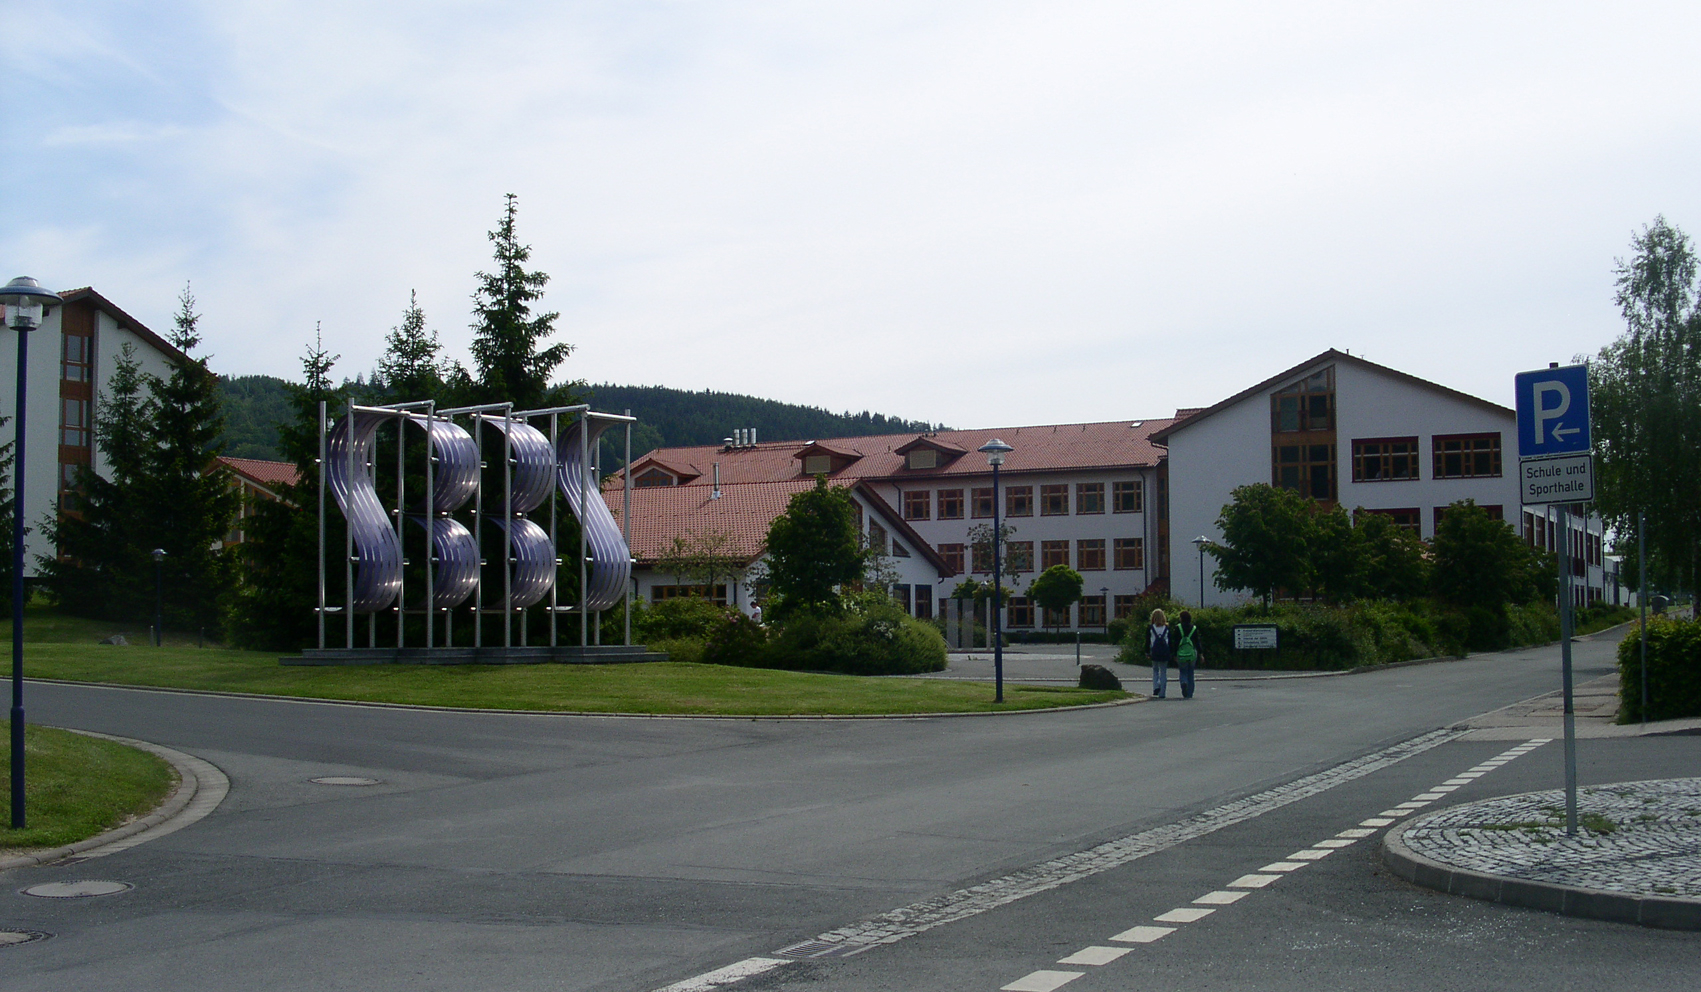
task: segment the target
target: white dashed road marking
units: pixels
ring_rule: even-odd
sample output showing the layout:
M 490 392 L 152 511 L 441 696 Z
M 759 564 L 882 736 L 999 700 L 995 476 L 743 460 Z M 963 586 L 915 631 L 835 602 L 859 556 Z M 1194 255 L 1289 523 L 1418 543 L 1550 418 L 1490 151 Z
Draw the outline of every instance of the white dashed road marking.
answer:
M 1175 932 L 1176 928 L 1142 925 L 1131 928 L 1109 938 L 1113 941 L 1133 943 L 1151 943 L 1171 933 Z
M 1050 992 L 1081 976 L 1083 972 L 1040 970 L 1032 973 L 1016 981 L 1001 987 L 1001 992 Z
M 1131 952 L 1132 948 L 1124 947 L 1120 948 L 1095 945 L 1084 948 L 1067 957 L 1059 959 L 1058 964 L 1103 966 Z
M 1193 923 L 1215 912 L 1216 910 L 1207 908 L 1181 907 L 1168 911 L 1152 918 L 1160 922 Z
M 1282 877 L 1278 874 L 1245 874 L 1227 884 L 1229 888 L 1263 888 Z
M 704 992 L 736 983 L 752 976 L 764 973 L 778 966 L 789 963 L 786 959 L 755 957 L 664 987 L 657 992 Z

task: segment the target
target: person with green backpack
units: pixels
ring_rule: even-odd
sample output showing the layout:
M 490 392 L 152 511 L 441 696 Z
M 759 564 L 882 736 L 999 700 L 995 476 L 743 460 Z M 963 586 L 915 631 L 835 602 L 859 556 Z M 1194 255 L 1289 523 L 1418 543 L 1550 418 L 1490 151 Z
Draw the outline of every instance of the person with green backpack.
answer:
M 1183 610 L 1179 616 L 1179 621 L 1172 637 L 1174 644 L 1174 655 L 1179 671 L 1179 679 L 1183 699 L 1189 699 L 1193 697 L 1195 686 L 1194 672 L 1195 666 L 1203 657 L 1198 648 L 1198 628 L 1194 625 L 1190 611 Z

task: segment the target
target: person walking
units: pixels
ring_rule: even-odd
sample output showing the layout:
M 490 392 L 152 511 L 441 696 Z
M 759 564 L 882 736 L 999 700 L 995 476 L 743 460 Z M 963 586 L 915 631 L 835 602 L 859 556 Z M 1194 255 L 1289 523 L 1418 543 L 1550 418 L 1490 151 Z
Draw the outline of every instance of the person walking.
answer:
M 1166 694 L 1169 662 L 1174 655 L 1175 632 L 1167 623 L 1166 615 L 1162 609 L 1156 609 L 1151 613 L 1148 631 L 1147 653 L 1153 669 L 1153 698 L 1165 698 Z
M 1177 627 L 1174 634 L 1174 654 L 1179 670 L 1179 679 L 1183 699 L 1193 698 L 1195 686 L 1194 673 L 1195 665 L 1203 658 L 1197 647 L 1198 631 L 1194 624 L 1190 611 L 1183 610 L 1179 615 Z

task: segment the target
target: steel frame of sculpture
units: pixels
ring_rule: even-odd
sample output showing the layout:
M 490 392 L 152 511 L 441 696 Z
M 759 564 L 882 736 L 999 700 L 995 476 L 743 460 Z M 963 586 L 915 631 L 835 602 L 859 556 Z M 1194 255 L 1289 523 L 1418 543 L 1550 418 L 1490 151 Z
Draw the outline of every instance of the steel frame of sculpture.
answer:
M 350 405 L 333 426 L 324 402 L 320 402 L 317 646 L 327 651 L 327 617 L 343 614 L 345 649 L 355 649 L 355 615 L 368 617 L 368 648 L 377 649 L 377 614 L 396 612 L 395 649 L 405 648 L 407 615 L 425 615 L 425 649 L 437 648 L 438 618 L 443 618 L 443 647 L 453 647 L 454 611 L 472 601 L 474 648 L 484 649 L 484 616 L 503 614 L 503 648 L 514 648 L 514 612 L 520 611 L 519 645 L 529 644 L 528 610 L 548 596 L 549 647 L 558 647 L 560 613 L 580 615 L 579 647 L 601 643 L 601 612 L 625 601 L 624 645 L 631 645 L 630 478 L 625 479 L 622 521 L 616 525 L 595 481 L 594 447 L 609 426 L 624 424 L 625 462 L 630 464 L 632 416 L 594 412 L 585 404 L 515 412 L 512 402 L 443 409 L 429 400 L 378 406 Z M 558 494 L 580 524 L 579 597 L 576 605 L 562 606 L 558 598 Z M 326 496 L 330 495 L 345 519 L 344 603 L 333 606 L 328 600 Z M 410 522 L 426 531 L 425 594 L 419 608 L 409 608 L 404 570 L 405 533 Z M 387 509 L 377 491 L 376 437 L 380 427 L 397 424 L 395 507 Z M 486 595 L 481 538 L 488 523 L 502 530 L 503 561 L 500 609 L 491 607 Z M 424 430 L 426 495 L 416 513 L 409 509 L 407 489 L 407 426 Z M 501 434 L 503 462 L 499 517 L 486 510 L 484 444 L 487 424 Z M 548 502 L 548 531 L 529 516 Z M 471 501 L 471 530 L 453 516 Z M 533 423 L 547 419 L 547 436 Z M 563 433 L 562 417 L 573 418 Z

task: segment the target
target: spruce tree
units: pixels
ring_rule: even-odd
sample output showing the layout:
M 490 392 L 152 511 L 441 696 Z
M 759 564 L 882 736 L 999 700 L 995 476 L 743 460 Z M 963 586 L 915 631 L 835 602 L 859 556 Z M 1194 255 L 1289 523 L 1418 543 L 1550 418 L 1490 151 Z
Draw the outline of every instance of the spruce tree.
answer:
M 560 314 L 553 311 L 532 316 L 532 305 L 540 299 L 550 276 L 540 271 L 527 271 L 523 266 L 530 260 L 531 246 L 520 244 L 516 232 L 516 195 L 509 193 L 499 227 L 487 234 L 494 246 L 494 271 L 475 273 L 480 284 L 473 297 L 476 320 L 472 327 L 475 333 L 471 348 L 476 367 L 471 385 L 473 402 L 498 402 L 512 400 L 520 410 L 572 402 L 571 386 L 550 387 L 550 380 L 557 367 L 571 354 L 572 346 L 561 341 L 541 348 L 541 344 L 556 333 L 554 324 Z
M 314 341 L 302 358 L 304 383 L 287 385 L 293 419 L 279 426 L 280 447 L 285 457 L 297 464 L 297 484 L 283 488 L 280 501 L 261 501 L 244 523 L 245 540 L 238 553 L 242 576 L 230 609 L 227 632 L 236 646 L 288 652 L 315 644 L 318 569 L 319 403 L 324 402 L 333 418 L 347 401 L 347 385 L 333 388 L 329 373 L 340 356 L 328 354 L 317 327 Z M 340 514 L 328 508 L 326 547 L 342 549 L 344 540 Z M 340 579 L 340 569 L 332 569 L 332 577 Z
M 208 471 L 219 452 L 224 426 L 219 385 L 205 358 L 190 357 L 201 342 L 191 289 L 185 286 L 169 340 L 184 356 L 173 360 L 169 377 L 148 379 L 152 396 L 146 407 L 153 442 L 143 449 L 140 493 L 155 547 L 165 550 L 165 594 L 167 623 L 190 628 L 214 626 L 219 621 L 220 603 L 232 577 L 231 562 L 218 548 L 241 507 L 240 496 L 223 474 Z
M 427 329 L 425 314 L 418 304 L 416 292 L 410 292 L 410 302 L 400 325 L 392 329 L 386 338 L 387 351 L 379 360 L 375 380 L 392 403 L 424 399 L 444 400 L 445 382 L 453 373 L 453 366 L 439 358 L 440 344 L 437 332 Z

